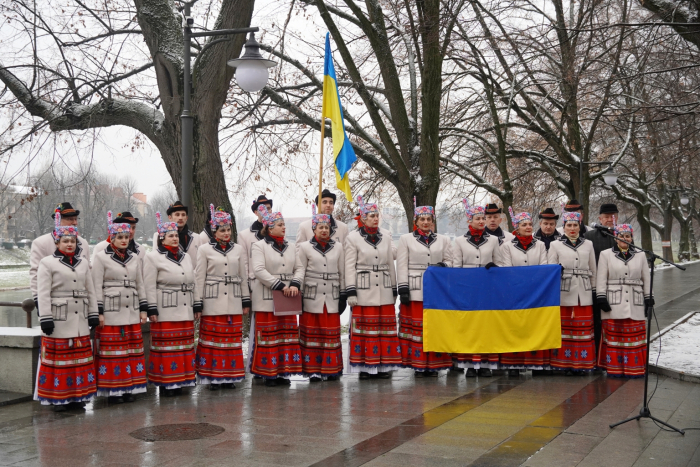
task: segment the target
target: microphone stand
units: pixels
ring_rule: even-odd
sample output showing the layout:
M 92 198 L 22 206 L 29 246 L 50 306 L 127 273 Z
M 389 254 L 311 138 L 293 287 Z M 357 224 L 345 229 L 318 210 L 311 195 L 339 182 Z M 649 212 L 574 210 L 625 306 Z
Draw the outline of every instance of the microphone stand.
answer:
M 675 427 L 652 416 L 648 404 L 648 399 L 649 359 L 649 348 L 651 333 L 651 322 L 654 311 L 653 304 L 648 310 L 644 310 L 647 316 L 647 339 L 646 337 L 647 348 L 645 365 L 644 384 L 643 406 L 638 415 L 634 416 L 608 426 L 612 428 L 631 421 L 644 418 L 648 418 L 677 432 L 683 435 L 685 434 L 684 430 Z M 612 237 L 617 241 L 627 244 L 630 248 L 634 248 L 636 251 L 646 253 L 650 267 L 650 297 L 653 297 L 653 291 L 655 264 L 655 259 L 660 259 L 664 262 L 684 271 L 687 269 L 675 263 L 664 259 L 651 251 L 643 249 L 631 243 L 614 236 L 608 229 L 601 226 L 594 227 L 606 236 Z

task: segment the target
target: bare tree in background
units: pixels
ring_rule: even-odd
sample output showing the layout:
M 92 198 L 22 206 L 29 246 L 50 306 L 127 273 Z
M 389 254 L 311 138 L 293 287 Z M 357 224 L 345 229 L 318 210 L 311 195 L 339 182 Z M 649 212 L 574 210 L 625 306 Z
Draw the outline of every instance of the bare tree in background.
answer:
M 0 64 L 0 78 L 10 92 L 0 98 L 0 108 L 22 108 L 26 112 L 13 115 L 14 121 L 1 134 L 0 155 L 8 155 L 29 148 L 37 148 L 45 132 L 84 134 L 85 130 L 118 125 L 129 126 L 147 137 L 158 149 L 173 181 L 179 186 L 182 170 L 180 156 L 180 117 L 183 95 L 183 36 L 180 17 L 172 0 L 76 0 L 77 6 L 68 6 L 57 0 L 14 0 L 0 4 L 0 12 L 7 18 L 2 28 L 14 28 L 15 41 L 22 46 L 4 55 Z M 239 56 L 245 37 L 237 34 L 231 40 L 203 50 L 209 42 L 197 43 L 196 48 L 204 52 L 196 61 L 192 70 L 194 129 L 194 148 L 192 225 L 200 228 L 206 216 L 205 206 L 210 202 L 230 208 L 219 150 L 219 118 L 234 71 L 225 62 Z M 255 0 L 222 0 L 205 2 L 193 11 L 205 15 L 203 24 L 198 16 L 196 26 L 211 25 L 213 29 L 249 27 Z

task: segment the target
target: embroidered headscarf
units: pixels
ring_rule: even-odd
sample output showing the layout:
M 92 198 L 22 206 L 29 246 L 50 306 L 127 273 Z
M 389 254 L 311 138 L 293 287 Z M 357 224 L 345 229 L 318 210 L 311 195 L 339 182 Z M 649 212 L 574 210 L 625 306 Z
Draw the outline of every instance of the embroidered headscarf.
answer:
M 258 208 L 258 210 L 262 215 L 262 222 L 264 226 L 271 227 L 275 224 L 278 220 L 283 219 L 281 212 L 274 212 L 270 213 L 265 205 L 261 204 Z
M 79 235 L 78 230 L 76 226 L 61 226 L 60 223 L 61 217 L 61 213 L 60 208 L 56 208 L 55 213 L 55 219 L 54 238 L 57 240 L 64 236 L 72 236 L 76 237 Z
M 156 212 L 156 217 L 158 233 L 160 239 L 163 239 L 167 233 L 173 231 L 178 232 L 177 222 L 171 222 L 169 221 L 163 222 L 160 212 Z
M 331 216 L 327 214 L 317 214 L 317 207 L 315 203 L 312 203 L 312 229 L 315 229 L 318 224 L 321 223 L 329 224 L 330 226 L 331 220 Z
M 213 204 L 210 204 L 210 218 L 211 216 L 210 224 L 213 231 L 219 227 L 232 225 L 231 215 L 220 208 L 215 209 Z

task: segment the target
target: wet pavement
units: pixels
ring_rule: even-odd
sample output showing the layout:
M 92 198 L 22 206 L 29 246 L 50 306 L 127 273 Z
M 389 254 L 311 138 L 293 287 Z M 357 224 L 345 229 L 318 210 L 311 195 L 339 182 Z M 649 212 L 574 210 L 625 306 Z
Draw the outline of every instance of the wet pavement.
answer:
M 688 431 L 685 436 L 663 432 L 650 421 L 633 422 L 611 430 L 608 425 L 637 413 L 642 399 L 643 380 L 620 380 L 594 374 L 586 377 L 540 376 L 465 378 L 464 374 L 442 372 L 439 378 L 415 379 L 410 371 L 402 370 L 391 380 L 359 381 L 355 375 L 347 375 L 337 382 L 310 383 L 299 377 L 288 387 L 267 388 L 258 380 L 249 380 L 234 390 L 210 391 L 200 386 L 179 397 L 161 399 L 153 389 L 133 403 L 111 406 L 102 398 L 82 410 L 56 414 L 32 401 L 0 408 L 0 465 L 35 466 L 130 465 L 177 466 L 261 465 L 386 466 L 391 465 L 570 466 L 695 466 L 700 465 L 700 431 Z M 700 427 L 700 385 L 661 378 L 650 405 L 653 415 L 680 427 Z M 143 441 L 131 435 L 138 429 L 168 424 L 210 424 L 224 430 L 207 430 L 215 436 L 175 441 Z M 653 390 L 657 376 L 652 376 L 651 386 Z
M 0 407 L 0 465 L 35 466 L 225 466 L 269 465 L 376 466 L 609 466 L 700 466 L 700 430 L 688 430 L 684 436 L 663 431 L 650 420 L 635 421 L 610 430 L 609 425 L 640 412 L 644 380 L 620 380 L 597 374 L 581 377 L 523 375 L 519 377 L 465 378 L 465 374 L 442 372 L 439 378 L 415 379 L 410 370 L 401 370 L 390 380 L 359 381 L 356 375 L 346 375 L 336 382 L 311 383 L 296 377 L 290 387 L 265 387 L 260 380 L 248 379 L 233 390 L 210 391 L 200 386 L 176 398 L 160 398 L 154 388 L 131 404 L 111 405 L 102 397 L 82 410 L 57 414 L 33 401 Z M 700 428 L 700 385 L 652 375 L 650 379 L 651 414 L 676 426 Z M 673 321 L 697 305 L 700 298 L 700 265 L 690 265 L 686 273 L 665 270 L 657 275 L 657 298 L 659 321 Z M 137 437 L 139 429 L 179 423 L 153 431 L 179 434 L 174 441 L 145 441 Z

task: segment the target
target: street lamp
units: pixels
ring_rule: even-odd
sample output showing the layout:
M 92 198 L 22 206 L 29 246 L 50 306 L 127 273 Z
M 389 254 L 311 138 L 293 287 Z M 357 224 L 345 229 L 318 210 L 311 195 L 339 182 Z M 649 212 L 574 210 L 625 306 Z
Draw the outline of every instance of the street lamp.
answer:
M 590 161 L 588 162 L 581 160 L 579 162 L 579 177 L 580 181 L 579 190 L 579 202 L 583 202 L 583 165 L 603 165 L 607 164 L 609 166 L 605 173 L 603 174 L 603 178 L 606 185 L 610 186 L 614 186 L 616 184 L 618 177 L 614 172 L 612 168 L 612 163 L 605 161 Z
M 184 93 L 183 98 L 183 108 L 181 116 L 182 145 L 181 152 L 181 199 L 184 205 L 192 207 L 193 126 L 193 116 L 191 112 L 191 38 L 196 37 L 227 36 L 251 33 L 245 45 L 246 51 L 242 58 L 228 61 L 228 65 L 237 66 L 236 75 L 236 80 L 243 90 L 250 92 L 256 92 L 262 89 L 268 81 L 268 68 L 275 65 L 274 61 L 263 59 L 259 52 L 259 45 L 255 40 L 253 33 L 259 31 L 258 27 L 219 30 L 199 32 L 191 32 L 194 21 L 190 16 L 191 12 L 191 7 L 197 0 L 185 2 L 182 8 L 184 17 L 183 28 Z M 200 58 L 206 49 L 216 44 L 230 40 L 230 37 L 211 41 L 200 50 L 197 57 Z M 246 65 L 231 65 L 239 60 Z
M 683 192 L 680 197 L 680 201 L 682 205 L 687 205 L 689 204 L 690 200 L 689 196 L 687 192 Z
M 243 56 L 237 59 L 230 60 L 226 63 L 232 67 L 236 68 L 235 77 L 238 84 L 245 92 L 257 92 L 263 89 L 267 82 L 269 76 L 268 69 L 276 65 L 275 61 L 264 59 L 259 52 L 259 45 L 255 38 L 254 33 L 251 32 L 245 46 L 245 52 Z

